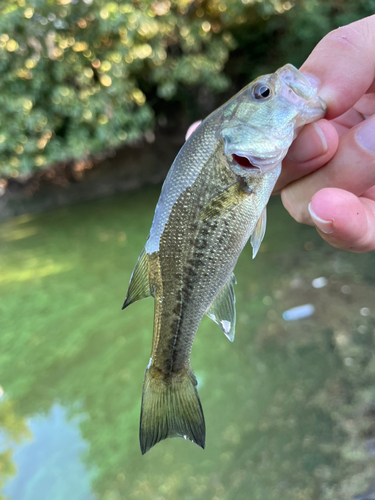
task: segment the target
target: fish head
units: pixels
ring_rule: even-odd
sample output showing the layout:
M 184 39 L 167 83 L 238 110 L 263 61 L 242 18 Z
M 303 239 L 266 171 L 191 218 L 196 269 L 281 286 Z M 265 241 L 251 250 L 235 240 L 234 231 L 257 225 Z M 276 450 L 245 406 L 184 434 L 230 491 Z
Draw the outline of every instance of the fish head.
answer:
M 261 76 L 248 85 L 221 108 L 221 125 L 218 132 L 223 140 L 225 152 L 228 158 L 230 168 L 238 175 L 245 176 L 253 173 L 258 170 L 262 173 L 271 171 L 278 167 L 287 153 L 289 147 L 301 128 L 306 124 L 323 117 L 327 108 L 326 104 L 317 94 L 317 90 L 304 75 L 291 64 L 287 64 L 272 74 Z

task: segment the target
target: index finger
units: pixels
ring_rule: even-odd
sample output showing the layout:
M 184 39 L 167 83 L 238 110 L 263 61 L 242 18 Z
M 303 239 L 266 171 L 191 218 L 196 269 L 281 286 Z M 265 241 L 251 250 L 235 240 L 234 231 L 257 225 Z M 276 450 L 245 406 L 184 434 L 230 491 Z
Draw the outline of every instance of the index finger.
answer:
M 327 119 L 332 119 L 342 114 L 351 108 L 363 95 L 374 87 L 375 69 L 375 15 L 374 15 L 335 30 L 324 37 L 315 48 L 301 68 L 302 73 L 318 80 L 320 86 L 318 93 L 326 102 L 328 106 Z

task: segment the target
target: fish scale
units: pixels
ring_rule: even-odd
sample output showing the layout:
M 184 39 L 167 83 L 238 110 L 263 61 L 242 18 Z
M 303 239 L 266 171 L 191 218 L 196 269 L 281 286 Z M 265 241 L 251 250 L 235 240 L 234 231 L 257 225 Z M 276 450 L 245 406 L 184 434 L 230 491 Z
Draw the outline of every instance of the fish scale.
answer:
M 303 125 L 322 117 L 326 108 L 325 103 L 316 95 L 316 91 L 299 71 L 291 65 L 286 65 L 272 74 L 259 77 L 203 121 L 182 148 L 174 161 L 163 186 L 148 239 L 131 277 L 124 308 L 137 300 L 150 296 L 155 298 L 153 343 L 150 360 L 145 372 L 142 395 L 140 434 L 141 452 L 145 453 L 158 442 L 168 437 L 184 437 L 205 448 L 205 426 L 202 408 L 196 388 L 197 382 L 190 364 L 191 348 L 200 323 L 205 313 L 218 324 L 230 341 L 234 339 L 235 325 L 234 266 L 249 237 L 255 257 L 264 235 L 266 219 L 266 206 L 281 170 L 281 163 L 293 139 Z

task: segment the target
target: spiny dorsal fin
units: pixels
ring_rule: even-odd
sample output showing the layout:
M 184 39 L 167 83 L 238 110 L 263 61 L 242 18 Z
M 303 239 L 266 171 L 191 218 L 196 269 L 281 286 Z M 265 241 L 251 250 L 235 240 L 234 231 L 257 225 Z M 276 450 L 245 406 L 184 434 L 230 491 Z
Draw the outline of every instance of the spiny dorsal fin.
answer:
M 207 205 L 202 209 L 199 215 L 200 220 L 207 220 L 215 218 L 231 211 L 238 205 L 248 197 L 248 193 L 244 192 L 241 188 L 240 184 L 236 182 L 221 192 L 215 197 L 211 199 Z
M 232 274 L 228 281 L 221 290 L 216 298 L 211 305 L 206 314 L 209 317 L 218 324 L 230 341 L 233 342 L 235 333 L 236 310 L 235 309 L 235 296 L 233 286 L 236 282 L 234 274 Z
M 252 258 L 254 259 L 255 258 L 257 254 L 265 234 L 266 226 L 266 222 L 267 218 L 266 213 L 266 207 L 265 207 L 255 227 L 253 234 L 251 235 L 250 242 L 253 248 L 253 253 Z
M 126 299 L 122 308 L 123 310 L 132 303 L 145 298 L 149 297 L 151 293 L 148 274 L 149 262 L 148 254 L 147 254 L 144 249 L 140 255 L 131 277 L 128 290 Z

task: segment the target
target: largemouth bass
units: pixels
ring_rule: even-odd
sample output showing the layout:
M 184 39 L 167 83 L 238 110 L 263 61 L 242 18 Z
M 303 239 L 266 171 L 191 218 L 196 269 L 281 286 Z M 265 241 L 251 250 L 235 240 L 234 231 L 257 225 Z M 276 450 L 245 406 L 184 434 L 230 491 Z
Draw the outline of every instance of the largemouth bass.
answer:
M 245 244 L 250 239 L 255 257 L 265 233 L 266 219 L 266 206 L 281 170 L 281 163 L 291 143 L 302 126 L 325 115 L 326 105 L 316 94 L 316 90 L 296 68 L 288 64 L 271 74 L 259 77 L 204 120 L 187 141 L 178 154 L 165 180 L 157 206 L 149 236 L 131 277 L 124 308 L 136 301 L 149 296 L 155 298 L 153 339 L 151 356 L 144 375 L 140 425 L 140 443 L 142 455 L 163 438 L 179 436 L 190 440 L 205 448 L 205 426 L 203 412 L 196 388 L 197 384 L 190 362 L 192 344 L 199 325 L 205 313 L 218 324 L 229 339 L 233 342 L 235 329 L 234 267 Z

